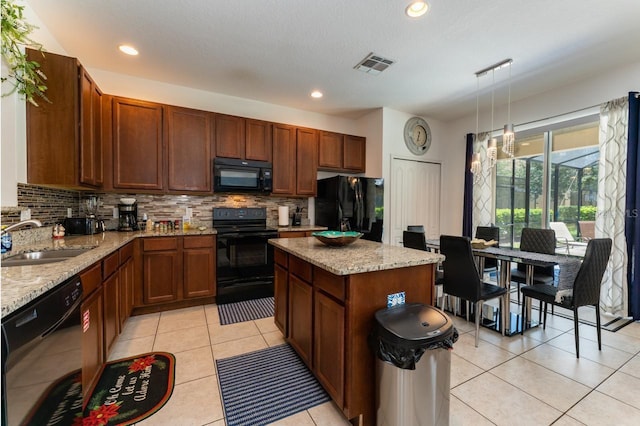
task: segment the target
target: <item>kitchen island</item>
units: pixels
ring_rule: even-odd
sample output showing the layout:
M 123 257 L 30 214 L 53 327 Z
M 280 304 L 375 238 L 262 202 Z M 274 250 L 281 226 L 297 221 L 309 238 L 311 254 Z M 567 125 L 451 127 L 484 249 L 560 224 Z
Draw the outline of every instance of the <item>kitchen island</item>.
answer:
M 313 373 L 347 418 L 355 424 L 375 425 L 375 358 L 366 340 L 373 327 L 374 312 L 387 306 L 387 295 L 405 292 L 406 302 L 433 304 L 435 268 L 437 263 L 444 259 L 442 255 L 363 240 L 359 240 L 345 247 L 329 247 L 314 238 L 304 238 L 268 240 L 274 246 L 275 270 L 274 294 L 275 298 L 275 322 L 289 343 Z

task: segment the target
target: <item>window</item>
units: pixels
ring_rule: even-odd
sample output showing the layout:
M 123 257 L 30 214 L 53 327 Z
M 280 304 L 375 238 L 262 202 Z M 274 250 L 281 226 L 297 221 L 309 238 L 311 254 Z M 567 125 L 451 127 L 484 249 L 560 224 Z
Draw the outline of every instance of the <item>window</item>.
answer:
M 500 150 L 496 167 L 495 192 L 496 223 L 501 229 L 501 245 L 518 247 L 522 228 L 527 227 L 541 228 L 548 227 L 548 222 L 564 222 L 574 237 L 580 237 L 579 221 L 595 221 L 599 153 L 598 142 L 598 123 L 596 117 L 588 117 L 580 123 L 573 123 L 525 132 L 517 136 L 515 158 L 508 158 Z M 542 214 L 545 209 L 548 213 Z

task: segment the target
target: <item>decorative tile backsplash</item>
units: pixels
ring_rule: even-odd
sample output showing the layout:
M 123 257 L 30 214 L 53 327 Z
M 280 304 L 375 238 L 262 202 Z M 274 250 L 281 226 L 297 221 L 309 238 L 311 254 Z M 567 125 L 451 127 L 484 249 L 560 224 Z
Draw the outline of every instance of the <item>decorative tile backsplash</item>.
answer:
M 86 216 L 86 201 L 91 196 L 99 197 L 98 217 L 105 220 L 108 230 L 117 229 L 118 220 L 114 218 L 114 209 L 119 205 L 121 197 L 133 197 L 137 199 L 138 216 L 140 220 L 145 212 L 152 221 L 181 219 L 186 213 L 186 208 L 192 208 L 192 222 L 210 227 L 212 223 L 212 208 L 217 207 L 265 207 L 268 215 L 267 226 L 276 227 L 278 223 L 278 206 L 288 206 L 291 215 L 298 207 L 302 208 L 302 225 L 308 225 L 307 198 L 293 198 L 270 196 L 256 196 L 248 194 L 218 194 L 207 196 L 95 193 L 59 189 L 20 183 L 18 187 L 18 207 L 2 208 L 1 220 L 3 225 L 9 225 L 20 221 L 20 211 L 27 208 L 31 209 L 31 218 L 40 220 L 44 226 L 50 226 L 62 222 L 67 215 L 67 208 L 72 208 L 72 216 Z

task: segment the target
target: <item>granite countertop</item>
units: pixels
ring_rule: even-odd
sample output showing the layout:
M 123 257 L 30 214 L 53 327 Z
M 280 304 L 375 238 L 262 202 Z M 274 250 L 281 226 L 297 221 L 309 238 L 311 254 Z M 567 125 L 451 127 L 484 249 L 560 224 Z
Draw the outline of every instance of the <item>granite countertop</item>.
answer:
M 1 315 L 4 317 L 25 305 L 47 291 L 102 259 L 136 238 L 173 236 L 206 235 L 216 234 L 216 230 L 209 228 L 204 230 L 192 230 L 175 232 L 159 233 L 127 232 L 108 232 L 87 236 L 67 236 L 60 240 L 49 239 L 22 246 L 15 245 L 10 253 L 3 254 L 2 258 L 21 253 L 45 250 L 55 250 L 81 248 L 93 248 L 87 252 L 64 261 L 30 266 L 1 267 Z
M 288 238 L 270 239 L 269 242 L 276 247 L 307 261 L 336 275 L 346 275 L 429 264 L 434 264 L 444 260 L 444 256 L 439 254 L 369 241 L 360 239 L 347 246 L 341 247 L 327 246 L 312 236 L 304 238 Z

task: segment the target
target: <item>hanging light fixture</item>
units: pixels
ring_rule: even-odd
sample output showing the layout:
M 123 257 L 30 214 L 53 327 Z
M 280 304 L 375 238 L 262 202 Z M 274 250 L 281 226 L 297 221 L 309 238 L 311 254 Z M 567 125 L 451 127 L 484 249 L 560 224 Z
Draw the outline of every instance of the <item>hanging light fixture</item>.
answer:
M 488 160 L 487 167 L 489 169 L 496 165 L 497 159 L 497 138 L 493 137 L 494 115 L 494 98 L 495 76 L 495 67 L 492 71 L 492 78 L 491 101 L 491 117 L 490 138 L 488 142 L 487 151 L 487 158 Z
M 508 93 L 508 106 L 507 113 L 508 111 L 507 123 L 504 127 L 503 138 L 502 151 L 509 157 L 513 158 L 515 154 L 515 138 L 514 127 L 511 122 L 510 115 L 511 91 L 511 67 L 512 61 L 510 58 L 508 62 L 509 68 Z
M 482 169 L 481 164 L 480 153 L 474 152 L 471 159 L 471 166 L 470 170 L 473 175 L 474 184 L 480 180 L 480 174 Z M 479 77 L 480 76 L 476 75 L 477 79 L 476 102 L 476 131 L 474 137 L 474 142 L 478 140 L 479 134 Z

